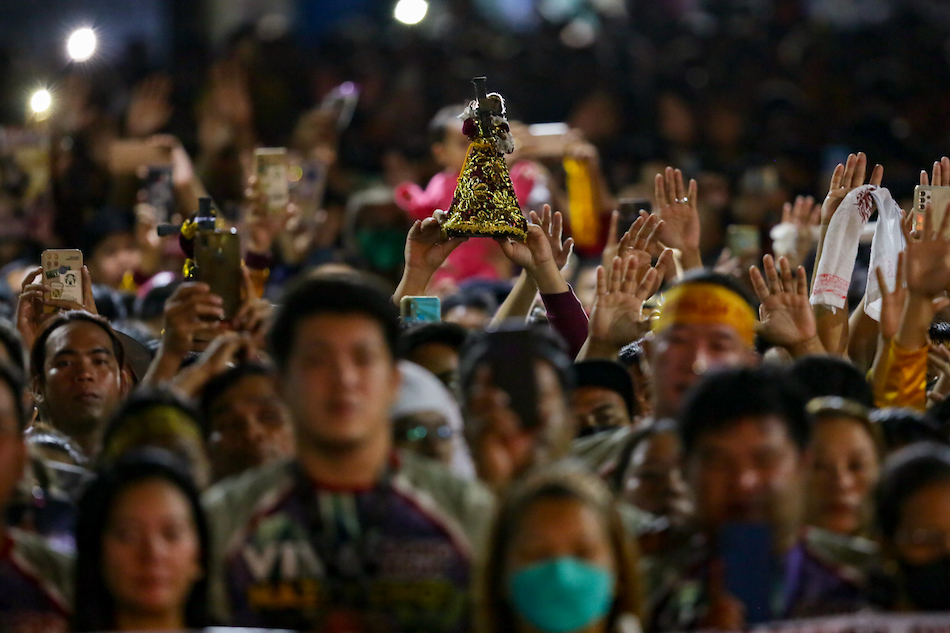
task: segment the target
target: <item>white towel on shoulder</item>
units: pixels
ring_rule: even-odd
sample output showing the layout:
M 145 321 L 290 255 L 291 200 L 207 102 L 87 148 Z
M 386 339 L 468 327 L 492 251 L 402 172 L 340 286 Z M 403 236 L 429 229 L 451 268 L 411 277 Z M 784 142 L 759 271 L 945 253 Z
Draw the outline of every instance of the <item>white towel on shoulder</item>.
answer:
M 878 220 L 872 240 L 865 309 L 866 314 L 876 321 L 880 319 L 882 292 L 878 285 L 875 269 L 880 266 L 890 287 L 894 285 L 898 256 L 905 246 L 900 224 L 903 213 L 887 189 L 871 185 L 864 185 L 853 190 L 848 193 L 833 216 L 827 230 L 822 253 L 815 275 L 815 282 L 811 300 L 811 304 L 829 306 L 835 309 L 845 308 L 861 232 L 876 208 L 878 212 Z

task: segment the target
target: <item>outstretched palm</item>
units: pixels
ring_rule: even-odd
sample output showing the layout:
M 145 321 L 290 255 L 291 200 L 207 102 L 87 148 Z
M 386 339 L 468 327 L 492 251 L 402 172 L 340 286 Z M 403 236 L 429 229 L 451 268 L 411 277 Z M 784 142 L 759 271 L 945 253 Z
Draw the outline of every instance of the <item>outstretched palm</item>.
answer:
M 597 272 L 597 289 L 595 301 L 590 315 L 589 334 L 592 339 L 607 342 L 616 346 L 624 345 L 638 339 L 641 334 L 641 316 L 643 303 L 657 291 L 662 281 L 662 262 L 658 261 L 657 266 L 647 270 L 638 281 L 636 270 L 637 259 L 631 256 L 625 260 L 615 256 L 609 276 L 603 266 L 599 266 Z M 671 251 L 665 251 L 660 260 L 671 256 Z
M 817 328 L 814 313 L 808 299 L 807 278 L 804 268 L 800 266 L 794 274 L 786 257 L 779 258 L 780 274 L 771 255 L 766 255 L 763 259 L 763 267 L 765 275 L 754 266 L 749 270 L 753 286 L 760 301 L 760 322 L 759 334 L 767 341 L 783 347 L 791 347 L 805 343 L 817 336 Z
M 405 261 L 407 268 L 432 272 L 439 268 L 451 252 L 468 239 L 456 237 L 445 239 L 441 231 L 439 221 L 441 212 L 437 211 L 434 216 L 414 223 L 407 236 L 405 251 Z

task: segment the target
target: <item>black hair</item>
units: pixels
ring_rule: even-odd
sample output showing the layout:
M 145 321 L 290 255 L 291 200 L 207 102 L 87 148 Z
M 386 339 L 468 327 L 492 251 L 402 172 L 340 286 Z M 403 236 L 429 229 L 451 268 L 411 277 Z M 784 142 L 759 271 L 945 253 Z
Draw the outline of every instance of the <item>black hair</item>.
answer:
M 412 354 L 416 349 L 428 344 L 440 344 L 445 345 L 457 351 L 461 349 L 468 336 L 468 331 L 462 326 L 455 323 L 441 322 L 439 323 L 428 323 L 415 326 L 403 330 L 399 336 L 398 345 L 399 357 L 405 358 Z
M 478 288 L 461 289 L 457 292 L 444 298 L 441 304 L 441 309 L 443 316 L 455 308 L 460 306 L 480 310 L 492 316 L 497 310 L 498 302 L 488 289 L 477 287 Z
M 942 321 L 933 321 L 929 327 L 929 337 L 933 343 L 945 345 L 950 342 L 950 322 Z
M 645 351 L 643 343 L 644 339 L 641 339 L 627 344 L 622 347 L 618 355 L 618 362 L 628 368 L 639 364 L 640 361 L 645 358 Z
M 196 428 L 200 432 L 203 427 L 201 415 L 192 403 L 186 400 L 170 389 L 158 387 L 141 387 L 133 392 L 123 403 L 105 427 L 101 444 L 103 454 L 107 454 L 110 446 L 117 436 L 135 419 L 137 415 L 154 407 L 163 406 L 168 406 L 178 409 L 186 416 L 195 421 Z
M 775 416 L 784 423 L 789 437 L 802 452 L 807 448 L 810 438 L 810 423 L 805 407 L 807 402 L 788 373 L 777 367 L 764 366 L 756 368 L 729 368 L 713 372 L 701 380 L 688 393 L 678 418 L 680 434 L 684 455 L 690 455 L 701 436 L 728 428 L 743 418 L 751 416 Z
M 893 540 L 900 522 L 903 504 L 913 495 L 929 485 L 950 481 L 950 446 L 928 442 L 922 442 L 904 448 L 887 459 L 884 465 L 876 492 L 876 513 L 878 526 L 882 535 L 889 540 Z
M 77 322 L 87 322 L 95 325 L 103 330 L 109 336 L 120 371 L 124 366 L 125 359 L 123 346 L 119 338 L 107 320 L 99 316 L 77 310 L 73 310 L 55 316 L 36 338 L 30 351 L 30 369 L 32 377 L 45 381 L 45 375 L 44 368 L 46 356 L 46 344 L 49 337 L 58 329 L 66 325 Z
M 99 210 L 82 226 L 80 240 L 80 248 L 90 259 L 104 240 L 113 235 L 134 233 L 135 223 L 131 210 L 117 207 L 108 207 Z
M 800 358 L 793 362 L 789 371 L 802 389 L 807 400 L 825 396 L 838 396 L 870 408 L 874 407 L 873 391 L 864 376 L 853 364 L 842 358 L 822 355 L 814 355 Z
M 194 583 L 185 605 L 184 622 L 186 629 L 203 628 L 209 624 L 207 592 L 207 577 L 210 561 L 210 536 L 197 489 L 183 464 L 169 452 L 160 449 L 146 448 L 121 456 L 96 478 L 85 491 L 78 505 L 76 535 L 75 610 L 71 627 L 73 631 L 82 632 L 111 630 L 115 629 L 115 602 L 106 585 L 103 573 L 103 540 L 112 508 L 118 496 L 131 487 L 149 479 L 159 479 L 172 485 L 184 495 L 189 505 L 200 544 L 199 561 L 205 573 Z
M 133 314 L 135 318 L 145 321 L 160 317 L 164 314 L 164 305 L 181 283 L 175 280 L 174 282 L 159 286 L 154 286 L 143 296 L 136 299 L 133 309 Z
M 757 309 L 758 303 L 744 286 L 733 276 L 705 269 L 695 269 L 685 273 L 681 278 L 671 285 L 671 288 L 694 283 L 706 283 L 720 286 L 738 295 L 752 308 Z
M 24 380 L 20 368 L 3 363 L 0 363 L 0 381 L 6 384 L 11 393 L 15 413 L 17 417 L 18 429 L 21 433 L 26 429 L 28 423 L 27 414 L 23 400 L 23 396 L 25 388 Z
M 0 319 L 0 343 L 6 351 L 10 359 L 11 364 L 21 372 L 25 372 L 25 356 L 22 338 L 13 324 L 4 319 Z
M 389 295 L 362 275 L 349 274 L 345 275 L 329 275 L 316 278 L 305 278 L 294 284 L 284 296 L 282 305 L 278 310 L 269 335 L 270 350 L 279 370 L 286 369 L 294 347 L 299 323 L 307 318 L 324 314 L 347 315 L 363 315 L 376 321 L 382 330 L 384 338 L 391 355 L 395 360 L 397 343 L 400 327 L 398 312 Z
M 436 113 L 430 121 L 428 127 L 428 135 L 430 144 L 434 144 L 444 142 L 446 131 L 454 121 L 459 121 L 458 117 L 463 113 L 468 104 L 455 104 L 443 107 Z
M 627 415 L 632 418 L 639 413 L 636 404 L 633 382 L 626 368 L 618 362 L 604 359 L 590 359 L 574 363 L 575 387 L 589 386 L 602 388 L 610 390 L 620 395 L 624 402 L 627 410 Z
M 256 362 L 243 362 L 214 377 L 206 384 L 201 395 L 199 403 L 203 421 L 203 434 L 206 440 L 211 434 L 211 411 L 214 404 L 219 397 L 232 386 L 244 378 L 250 376 L 258 376 L 271 377 L 275 376 L 275 371 L 269 366 Z
M 546 326 L 531 326 L 523 325 L 510 327 L 505 324 L 500 329 L 506 331 L 514 329 L 523 330 L 528 338 L 528 347 L 534 357 L 548 362 L 554 369 L 565 396 L 573 389 L 575 382 L 573 363 L 566 344 L 558 334 Z M 467 394 L 478 368 L 487 358 L 492 349 L 495 331 L 482 331 L 469 338 L 460 351 L 459 368 L 459 382 L 463 394 Z
M 939 421 L 928 412 L 924 413 L 911 408 L 894 407 L 871 411 L 869 418 L 880 429 L 886 449 L 892 451 L 903 446 L 919 442 L 931 442 L 945 444 L 950 444 L 950 439 Z

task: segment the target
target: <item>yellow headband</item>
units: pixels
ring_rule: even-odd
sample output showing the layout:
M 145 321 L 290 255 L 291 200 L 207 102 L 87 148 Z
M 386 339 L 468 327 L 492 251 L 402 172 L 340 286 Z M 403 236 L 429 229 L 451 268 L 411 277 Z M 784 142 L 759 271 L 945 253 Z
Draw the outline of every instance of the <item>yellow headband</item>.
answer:
M 132 416 L 123 428 L 111 438 L 109 445 L 103 447 L 103 457 L 113 459 L 133 448 L 152 443 L 158 438 L 180 437 L 203 446 L 203 438 L 196 422 L 177 407 L 162 404 L 150 407 Z
M 653 331 L 659 333 L 674 325 L 713 324 L 723 324 L 734 328 L 742 339 L 751 347 L 754 343 L 754 329 L 756 318 L 753 309 L 740 295 L 717 284 L 698 282 L 678 285 L 664 294 L 664 301 L 659 310 L 659 316 L 652 321 Z

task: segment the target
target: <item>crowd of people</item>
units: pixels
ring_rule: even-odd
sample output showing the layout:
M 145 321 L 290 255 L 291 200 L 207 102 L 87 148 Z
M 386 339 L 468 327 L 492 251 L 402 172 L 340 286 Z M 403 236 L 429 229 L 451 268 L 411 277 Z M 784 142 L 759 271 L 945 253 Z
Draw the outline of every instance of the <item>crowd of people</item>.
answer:
M 412 128 L 415 102 L 395 100 L 368 119 L 359 99 L 379 99 L 371 82 L 333 86 L 340 77 L 318 77 L 329 98 L 292 121 L 271 101 L 294 101 L 279 77 L 262 73 L 253 32 L 240 32 L 211 69 L 200 97 L 183 110 L 171 78 L 154 74 L 137 83 L 118 115 L 90 73 L 70 73 L 60 82 L 52 115 L 0 141 L 0 632 L 183 630 L 217 625 L 311 631 L 661 632 L 707 629 L 738 631 L 759 624 L 835 615 L 950 611 L 950 205 L 925 203 L 913 187 L 950 187 L 950 157 L 938 158 L 909 183 L 903 162 L 893 182 L 861 151 L 829 169 L 819 192 L 796 165 L 817 169 L 818 157 L 776 144 L 777 171 L 749 167 L 750 147 L 711 144 L 705 156 L 675 93 L 656 96 L 666 145 L 639 146 L 643 178 L 613 159 L 629 150 L 582 126 L 545 139 L 512 120 L 516 151 L 506 157 L 514 191 L 527 221 L 527 239 L 449 236 L 444 227 L 469 150 L 461 102 L 433 109 L 426 146 L 435 175 L 408 163 L 387 134 Z M 213 199 L 215 231 L 240 238 L 242 283 L 236 306 L 190 275 L 195 248 L 187 227 L 207 198 Z M 275 208 L 254 165 L 254 151 L 275 136 L 287 147 L 289 200 Z M 83 252 L 76 301 L 52 292 L 41 251 L 77 248 Z M 145 158 L 129 169 L 129 147 L 170 167 L 172 200 L 160 208 Z M 440 318 L 416 322 L 401 307 L 421 297 L 440 299 Z M 194 114 L 195 139 L 172 135 L 186 111 Z M 723 130 L 732 103 L 713 100 Z M 40 152 L 48 162 L 24 161 L 23 147 Z M 361 157 L 381 168 L 371 179 Z M 160 224 L 182 227 L 170 237 Z

